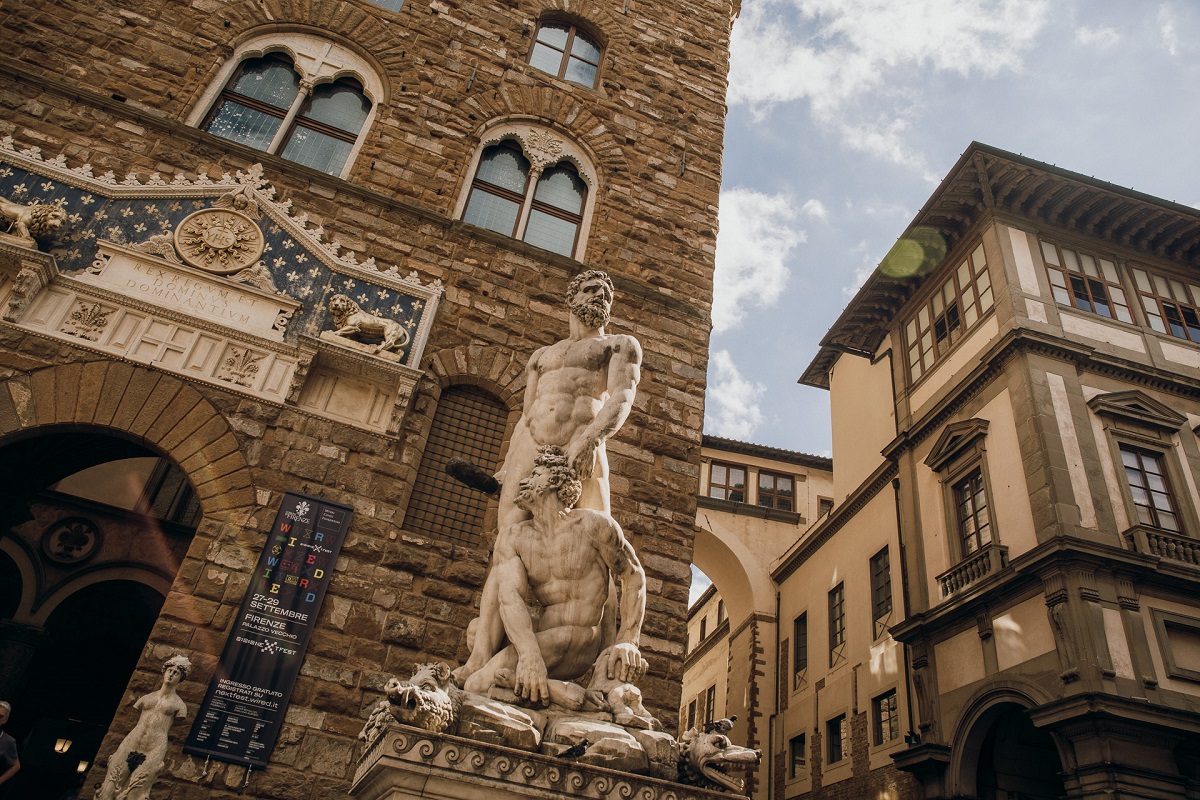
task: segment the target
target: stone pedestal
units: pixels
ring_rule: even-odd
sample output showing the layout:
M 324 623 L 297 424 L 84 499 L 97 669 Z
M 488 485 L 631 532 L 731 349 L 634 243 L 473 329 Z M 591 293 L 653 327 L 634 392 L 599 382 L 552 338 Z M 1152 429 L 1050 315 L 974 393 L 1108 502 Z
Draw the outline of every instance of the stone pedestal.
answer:
M 451 736 L 435 734 L 404 726 L 392 726 L 376 738 L 360 759 L 349 794 L 360 800 L 524 800 L 531 798 L 554 800 L 565 797 L 605 800 L 732 800 L 742 796 L 707 790 L 569 760 Z

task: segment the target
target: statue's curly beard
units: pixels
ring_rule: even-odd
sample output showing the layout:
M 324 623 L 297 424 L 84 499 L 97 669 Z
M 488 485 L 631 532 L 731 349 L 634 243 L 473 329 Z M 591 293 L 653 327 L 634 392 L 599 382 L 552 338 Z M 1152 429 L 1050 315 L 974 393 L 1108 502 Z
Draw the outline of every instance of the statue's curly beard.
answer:
M 610 312 L 605 303 L 600 297 L 590 302 L 580 300 L 571 302 L 570 310 L 585 326 L 596 328 L 605 326 L 610 319 Z

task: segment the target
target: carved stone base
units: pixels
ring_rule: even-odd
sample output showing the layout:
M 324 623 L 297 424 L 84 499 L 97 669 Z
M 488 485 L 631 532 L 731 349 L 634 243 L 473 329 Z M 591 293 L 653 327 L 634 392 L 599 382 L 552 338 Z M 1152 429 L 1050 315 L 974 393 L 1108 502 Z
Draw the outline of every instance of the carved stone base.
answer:
M 441 735 L 403 726 L 393 726 L 377 737 L 362 756 L 349 793 L 359 800 L 404 800 L 454 798 L 462 800 L 548 800 L 566 797 L 600 800 L 623 800 L 633 797 L 643 800 L 732 800 L 738 796 L 688 786 L 560 758 L 526 752 L 452 736 Z

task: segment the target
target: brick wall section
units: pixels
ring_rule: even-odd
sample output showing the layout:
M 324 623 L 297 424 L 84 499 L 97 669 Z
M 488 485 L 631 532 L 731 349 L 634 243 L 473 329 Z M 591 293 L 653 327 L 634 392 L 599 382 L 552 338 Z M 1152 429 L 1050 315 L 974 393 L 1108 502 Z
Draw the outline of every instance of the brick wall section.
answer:
M 812 776 L 811 791 L 794 796 L 802 800 L 861 800 L 865 798 L 877 798 L 881 800 L 920 800 L 922 793 L 918 783 L 911 774 L 900 771 L 890 764 L 870 770 L 870 722 L 868 712 L 850 714 L 850 741 L 851 777 L 825 785 L 822 774 L 825 756 L 824 745 L 824 727 L 810 733 L 809 768 Z M 786 750 L 775 759 L 777 780 L 773 797 L 778 800 L 788 797 L 784 785 L 787 773 L 787 755 Z
M 205 515 L 87 784 L 93 785 L 108 754 L 136 720 L 126 703 L 156 686 L 163 657 L 184 648 L 198 667 L 180 692 L 194 710 L 211 674 L 283 490 L 305 491 L 354 506 L 355 515 L 271 765 L 240 793 L 243 771 L 218 764 L 200 781 L 201 764 L 173 749 L 160 791 L 173 799 L 234 797 L 325 798 L 341 796 L 348 785 L 357 732 L 387 677 L 428 659 L 462 660 L 464 627 L 472 616 L 486 569 L 486 551 L 425 540 L 403 530 L 404 510 L 440 389 L 462 379 L 485 387 L 519 409 L 524 364 L 532 350 L 561 338 L 568 328 L 561 295 L 581 264 L 449 219 L 484 123 L 508 115 L 539 119 L 594 153 L 601 176 L 586 262 L 611 272 L 619 289 L 611 331 L 636 334 L 645 348 L 644 377 L 632 416 L 609 448 L 614 510 L 647 567 L 649 595 L 643 650 L 652 668 L 642 687 L 652 712 L 670 722 L 677 707 L 701 438 L 731 6 L 724 0 L 669 4 L 572 2 L 569 10 L 592 23 L 608 40 L 600 87 L 593 91 L 551 79 L 524 64 L 532 29 L 548 0 L 411 0 L 396 14 L 362 0 L 326 4 L 283 0 L 116 3 L 34 0 L 0 9 L 6 49 L 0 60 L 0 134 L 102 172 L 218 177 L 261 161 L 276 192 L 350 250 L 442 282 L 446 291 L 421 366 L 426 370 L 397 439 L 376 436 L 303 413 L 140 369 L 0 324 L 0 424 L 7 431 L 78 419 L 134 435 L 180 461 L 202 495 Z M 376 62 L 390 91 L 347 181 L 332 178 L 189 128 L 183 122 L 237 42 L 269 24 L 300 26 L 351 42 Z

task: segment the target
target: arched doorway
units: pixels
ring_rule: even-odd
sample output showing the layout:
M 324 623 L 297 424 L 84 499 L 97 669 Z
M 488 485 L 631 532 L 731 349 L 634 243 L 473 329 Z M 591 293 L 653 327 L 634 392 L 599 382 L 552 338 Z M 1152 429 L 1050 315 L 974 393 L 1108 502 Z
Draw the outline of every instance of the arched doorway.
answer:
M 1015 702 L 1002 702 L 990 707 L 977 719 L 965 741 L 962 754 L 962 788 L 980 800 L 1058 800 L 1065 796 L 1060 755 L 1050 732 L 1035 727 L 1025 707 Z
M 5 465 L 6 488 L 0 530 L 0 627 L 0 692 L 15 704 L 8 728 L 21 745 L 22 769 L 13 783 L 14 796 L 58 797 L 80 781 L 95 757 L 123 696 L 201 516 L 198 497 L 184 474 L 174 463 L 141 444 L 107 430 L 47 426 L 0 439 L 0 464 Z

